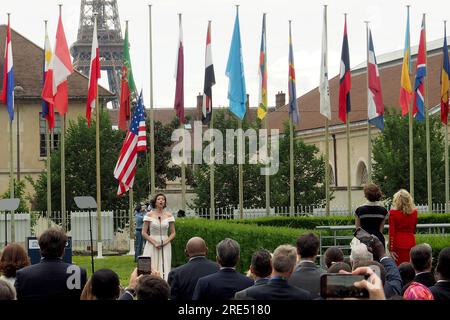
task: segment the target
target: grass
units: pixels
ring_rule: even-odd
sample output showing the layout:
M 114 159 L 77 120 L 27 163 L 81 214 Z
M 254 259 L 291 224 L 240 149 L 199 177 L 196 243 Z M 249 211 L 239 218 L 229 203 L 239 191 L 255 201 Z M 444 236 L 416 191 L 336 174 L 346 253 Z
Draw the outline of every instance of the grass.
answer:
M 123 255 L 125 256 L 106 256 L 101 259 L 96 259 L 94 256 L 94 269 L 99 270 L 105 268 L 110 269 L 117 273 L 119 277 L 121 285 L 124 287 L 128 286 L 129 280 L 130 275 L 136 266 L 136 264 L 134 261 L 134 256 Z M 91 269 L 91 256 L 73 256 L 73 263 L 81 267 L 85 268 L 89 278 L 92 274 Z

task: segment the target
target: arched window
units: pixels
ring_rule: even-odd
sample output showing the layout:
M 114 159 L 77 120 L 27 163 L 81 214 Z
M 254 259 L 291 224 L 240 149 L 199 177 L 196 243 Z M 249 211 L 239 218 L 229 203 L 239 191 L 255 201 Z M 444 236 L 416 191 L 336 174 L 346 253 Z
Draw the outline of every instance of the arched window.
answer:
M 363 161 L 361 161 L 358 163 L 357 170 L 356 179 L 357 185 L 361 185 L 359 186 L 366 184 L 368 181 L 368 173 L 366 165 Z
M 333 168 L 329 163 L 329 180 L 330 186 L 336 186 L 335 176 Z

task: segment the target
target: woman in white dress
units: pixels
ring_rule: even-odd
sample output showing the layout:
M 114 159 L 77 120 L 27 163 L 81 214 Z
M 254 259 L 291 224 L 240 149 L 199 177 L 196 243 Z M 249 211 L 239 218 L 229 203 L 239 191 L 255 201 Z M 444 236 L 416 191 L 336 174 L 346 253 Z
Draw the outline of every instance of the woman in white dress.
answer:
M 166 198 L 164 194 L 157 194 L 151 202 L 153 208 L 143 219 L 144 222 L 142 230 L 142 236 L 146 241 L 143 253 L 144 256 L 151 256 L 151 268 L 160 272 L 164 279 L 167 281 L 169 273 L 171 269 L 171 242 L 175 236 L 175 220 L 172 214 L 166 211 Z M 167 234 L 169 229 L 170 231 L 169 237 Z

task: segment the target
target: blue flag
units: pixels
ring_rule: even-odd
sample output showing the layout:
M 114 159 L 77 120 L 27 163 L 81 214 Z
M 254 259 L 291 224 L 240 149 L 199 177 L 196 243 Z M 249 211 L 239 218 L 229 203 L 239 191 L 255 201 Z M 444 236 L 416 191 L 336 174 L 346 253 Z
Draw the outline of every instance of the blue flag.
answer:
M 228 95 L 229 103 L 229 108 L 232 113 L 242 120 L 244 118 L 246 111 L 247 95 L 246 90 L 242 52 L 241 43 L 239 21 L 238 12 L 236 16 L 234 28 L 230 50 L 226 70 L 226 75 L 229 79 Z

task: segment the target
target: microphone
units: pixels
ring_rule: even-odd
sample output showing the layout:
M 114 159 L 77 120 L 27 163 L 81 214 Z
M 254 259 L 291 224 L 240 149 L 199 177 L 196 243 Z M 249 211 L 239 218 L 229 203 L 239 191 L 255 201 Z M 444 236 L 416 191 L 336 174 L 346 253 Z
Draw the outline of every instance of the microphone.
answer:
M 165 248 L 161 247 L 161 251 L 162 264 L 162 268 L 163 280 L 165 277 L 165 271 L 164 254 L 164 249 Z M 161 218 L 162 217 L 158 216 L 158 219 L 160 223 L 160 232 L 161 246 L 163 245 L 162 227 L 161 222 Z

